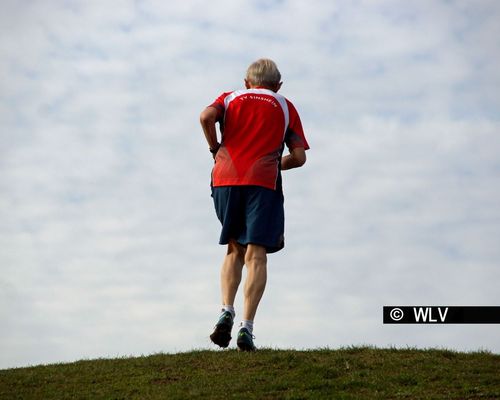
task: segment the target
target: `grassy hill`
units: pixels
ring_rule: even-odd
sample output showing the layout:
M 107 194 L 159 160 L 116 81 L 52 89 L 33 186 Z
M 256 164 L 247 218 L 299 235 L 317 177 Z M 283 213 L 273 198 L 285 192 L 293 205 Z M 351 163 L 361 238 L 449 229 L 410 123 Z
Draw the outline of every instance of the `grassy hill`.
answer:
M 72 363 L 0 370 L 0 399 L 215 399 L 467 399 L 500 399 L 500 356 L 486 352 L 462 353 L 445 350 L 381 349 L 366 347 L 353 347 L 334 350 L 325 349 L 305 351 L 263 349 L 255 353 L 241 353 L 235 350 L 215 351 L 197 351 L 175 354 L 160 354 L 135 358 L 86 360 Z

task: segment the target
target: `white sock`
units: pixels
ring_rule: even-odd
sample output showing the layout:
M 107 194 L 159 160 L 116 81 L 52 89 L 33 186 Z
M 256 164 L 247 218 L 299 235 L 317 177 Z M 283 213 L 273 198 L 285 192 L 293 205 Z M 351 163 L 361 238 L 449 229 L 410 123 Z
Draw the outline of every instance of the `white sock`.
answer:
M 230 312 L 234 320 L 235 314 L 235 310 L 233 305 L 223 305 L 222 310 L 222 312 L 226 312 L 226 311 Z
M 252 320 L 242 320 L 242 321 L 240 324 L 240 329 L 245 328 L 249 331 L 250 334 L 254 333 L 253 332 L 253 326 L 254 324 Z

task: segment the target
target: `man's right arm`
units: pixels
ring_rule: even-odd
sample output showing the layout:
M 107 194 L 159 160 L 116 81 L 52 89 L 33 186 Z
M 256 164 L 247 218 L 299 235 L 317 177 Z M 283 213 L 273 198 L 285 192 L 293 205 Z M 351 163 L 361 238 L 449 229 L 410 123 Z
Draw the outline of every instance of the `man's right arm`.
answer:
M 215 107 L 209 106 L 200 114 L 200 122 L 206 139 L 210 150 L 215 150 L 218 148 L 219 144 L 217 139 L 216 124 L 218 112 Z
M 281 169 L 286 170 L 300 167 L 304 165 L 306 161 L 306 153 L 304 147 L 296 147 L 290 150 L 290 154 L 282 157 L 281 162 Z

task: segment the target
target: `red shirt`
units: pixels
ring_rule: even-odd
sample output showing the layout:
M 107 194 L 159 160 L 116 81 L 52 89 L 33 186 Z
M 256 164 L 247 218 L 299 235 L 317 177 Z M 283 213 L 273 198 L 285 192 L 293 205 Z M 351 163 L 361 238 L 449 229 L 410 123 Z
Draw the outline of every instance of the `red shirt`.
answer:
M 222 93 L 211 106 L 218 110 L 218 120 L 221 124 L 222 139 L 220 148 L 216 155 L 215 164 L 212 173 L 212 186 L 255 185 L 273 189 L 277 188 L 280 175 L 280 162 L 285 143 L 289 150 L 300 146 L 308 150 L 309 146 L 304 135 L 300 118 L 293 104 L 281 95 L 267 89 L 259 88 Z

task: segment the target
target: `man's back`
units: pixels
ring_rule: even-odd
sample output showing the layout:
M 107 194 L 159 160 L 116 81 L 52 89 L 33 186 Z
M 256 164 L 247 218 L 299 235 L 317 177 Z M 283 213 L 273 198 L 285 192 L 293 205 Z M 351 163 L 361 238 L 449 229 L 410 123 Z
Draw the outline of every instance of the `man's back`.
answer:
M 214 186 L 245 185 L 255 185 L 273 189 L 277 188 L 280 160 L 287 136 L 298 135 L 305 140 L 300 145 L 307 146 L 298 115 L 293 105 L 282 96 L 268 89 L 262 88 L 251 88 L 222 94 L 212 105 L 218 110 L 218 119 L 223 127 L 223 137 L 222 144 L 217 154 L 212 178 Z M 292 143 L 286 143 L 290 147 Z

